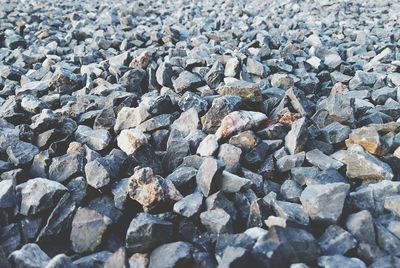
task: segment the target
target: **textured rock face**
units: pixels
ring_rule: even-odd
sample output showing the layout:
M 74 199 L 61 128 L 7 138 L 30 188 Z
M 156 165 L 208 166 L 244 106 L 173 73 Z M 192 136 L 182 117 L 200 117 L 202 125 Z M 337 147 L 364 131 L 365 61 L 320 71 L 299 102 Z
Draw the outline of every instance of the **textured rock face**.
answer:
M 0 268 L 19 267 L 45 268 L 68 267 L 140 268 L 189 267 L 362 267 L 400 267 L 400 52 L 399 1 L 381 0 L 323 1 L 234 0 L 182 1 L 164 0 L 68 1 L 0 0 Z

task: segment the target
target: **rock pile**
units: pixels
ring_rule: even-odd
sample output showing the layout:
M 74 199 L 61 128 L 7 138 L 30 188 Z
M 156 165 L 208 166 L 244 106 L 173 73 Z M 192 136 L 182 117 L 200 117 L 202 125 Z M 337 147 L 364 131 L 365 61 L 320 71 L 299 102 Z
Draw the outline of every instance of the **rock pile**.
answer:
M 175 267 L 400 267 L 400 3 L 396 1 L 243 1 L 239 0 L 211 1 L 88 1 L 0 0 L 0 267 L 147 267 L 152 268 Z

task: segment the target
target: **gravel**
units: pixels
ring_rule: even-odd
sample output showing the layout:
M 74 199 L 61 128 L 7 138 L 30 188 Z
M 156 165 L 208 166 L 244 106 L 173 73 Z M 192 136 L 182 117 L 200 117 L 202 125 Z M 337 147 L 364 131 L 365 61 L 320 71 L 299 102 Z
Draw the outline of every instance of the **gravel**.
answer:
M 241 0 L 207 1 L 88 1 L 0 0 L 0 267 L 244 267 L 398 267 L 400 263 L 400 46 L 400 4 L 396 1 L 314 1 L 245 1 Z

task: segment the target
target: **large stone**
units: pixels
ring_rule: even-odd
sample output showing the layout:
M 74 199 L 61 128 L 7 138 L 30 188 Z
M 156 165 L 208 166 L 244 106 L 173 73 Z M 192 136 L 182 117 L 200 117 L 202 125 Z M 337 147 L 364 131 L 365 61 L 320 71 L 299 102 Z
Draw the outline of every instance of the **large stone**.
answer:
M 72 245 L 73 250 L 77 253 L 84 253 L 93 252 L 100 244 L 102 240 L 104 234 L 108 227 L 111 223 L 111 219 L 97 212 L 97 211 L 86 208 L 78 208 L 72 222 L 72 227 L 71 231 L 70 238 Z
M 211 232 L 218 233 L 223 233 L 227 232 L 228 233 L 232 232 L 232 219 L 230 215 L 224 210 L 220 208 L 216 208 L 216 209 L 209 210 L 201 213 L 200 216 L 201 223 Z
M 226 138 L 239 132 L 251 129 L 259 126 L 263 121 L 267 120 L 267 116 L 263 113 L 250 111 L 234 111 L 225 116 L 216 132 L 218 139 L 222 138 Z
M 114 131 L 117 133 L 124 129 L 133 128 L 137 126 L 141 123 L 150 118 L 151 114 L 147 111 L 147 108 L 143 105 L 139 105 L 138 107 L 134 108 L 126 107 L 122 107 L 122 109 L 118 112 L 116 120 L 114 127 Z
M 148 139 L 144 133 L 137 129 L 126 129 L 122 130 L 117 139 L 117 143 L 119 148 L 127 154 L 129 155 L 135 152 L 135 150 L 143 144 L 148 143 Z
M 139 213 L 131 222 L 127 231 L 126 238 L 126 247 L 128 251 L 133 252 L 147 252 L 164 243 L 168 242 L 172 237 L 172 223 L 158 218 L 150 214 L 144 213 Z
M 30 243 L 25 245 L 19 250 L 15 251 L 11 254 L 10 253 L 9 259 L 13 267 L 34 268 L 45 267 L 50 260 L 50 257 L 43 251 L 41 249 L 37 244 Z
M 201 77 L 195 74 L 191 73 L 187 71 L 183 71 L 174 81 L 173 79 L 173 86 L 176 92 L 179 93 L 189 90 L 191 90 L 195 89 L 203 84 Z
M 313 185 L 307 186 L 300 196 L 300 200 L 305 210 L 312 220 L 320 221 L 324 222 L 333 223 L 337 222 L 342 213 L 344 202 L 348 192 L 350 188 L 350 184 L 340 183 L 329 183 L 331 184 L 317 185 Z
M 23 165 L 31 162 L 35 156 L 39 153 L 39 149 L 35 146 L 30 143 L 22 141 L 19 141 L 14 144 L 8 147 L 6 151 L 9 158 L 11 162 L 12 162 L 16 165 Z
M 84 168 L 84 164 L 85 158 L 78 152 L 73 153 L 69 153 L 62 156 L 56 157 L 53 158 L 49 168 L 49 179 L 59 182 L 63 182 L 69 179 L 82 174 Z
M 352 131 L 349 137 L 346 141 L 346 145 L 349 147 L 353 144 L 358 144 L 362 146 L 366 150 L 370 153 L 376 155 L 381 156 L 386 154 L 389 150 L 388 146 L 380 136 L 378 132 L 375 128 L 371 127 L 362 127 Z
M 349 178 L 353 179 L 370 180 L 391 180 L 394 176 L 393 172 L 390 166 L 376 157 L 364 151 L 364 149 L 359 145 L 355 144 L 348 147 L 346 158 L 347 167 L 346 174 Z
M 68 189 L 60 183 L 42 178 L 34 178 L 36 179 L 31 179 L 22 186 L 21 193 L 21 202 L 20 213 L 27 216 L 36 214 L 38 213 L 54 207 L 62 196 Z
M 99 151 L 104 149 L 108 146 L 111 141 L 111 136 L 109 132 L 105 129 L 92 129 L 88 127 L 83 125 L 79 125 L 75 133 L 75 137 L 76 141 L 81 142 L 79 143 L 85 144 L 90 148 L 96 151 Z

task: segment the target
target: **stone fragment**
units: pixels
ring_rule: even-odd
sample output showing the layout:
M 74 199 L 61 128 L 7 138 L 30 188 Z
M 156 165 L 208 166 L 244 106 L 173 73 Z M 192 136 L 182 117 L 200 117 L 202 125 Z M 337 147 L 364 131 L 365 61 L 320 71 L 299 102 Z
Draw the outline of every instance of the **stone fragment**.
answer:
M 103 129 L 92 129 L 88 127 L 83 125 L 79 125 L 75 133 L 75 137 L 76 141 L 81 142 L 79 143 L 85 144 L 91 149 L 97 151 L 103 150 L 104 149 L 108 146 L 111 141 L 111 136 L 109 132 L 107 130 Z
M 252 102 L 261 102 L 263 99 L 262 95 L 261 90 L 257 85 L 253 83 L 235 79 L 236 78 L 225 78 L 224 82 L 226 83 L 216 89 L 220 95 L 231 95 L 238 96 L 242 98 L 242 100 Z
M 203 84 L 201 77 L 197 75 L 187 71 L 182 71 L 184 72 L 180 73 L 178 77 L 174 80 L 172 82 L 174 89 L 177 93 L 181 93 L 188 90 L 192 90 L 195 89 Z
M 27 142 L 21 141 L 19 141 L 14 144 L 8 147 L 6 151 L 9 158 L 11 162 L 18 166 L 18 165 L 22 165 L 30 163 L 33 159 L 39 152 L 39 149 L 35 146 Z
M 194 193 L 186 196 L 174 204 L 173 211 L 185 217 L 191 217 L 196 214 L 201 210 L 203 203 L 203 196 L 200 192 L 196 192 Z
M 196 177 L 196 181 L 199 188 L 205 197 L 206 197 L 213 193 L 217 191 L 218 184 L 217 179 L 217 177 L 221 175 L 223 170 L 223 167 L 220 162 L 212 158 L 206 158 L 201 165 L 197 173 Z
M 139 130 L 135 129 L 123 129 L 117 138 L 117 143 L 119 148 L 127 154 L 129 155 L 135 152 L 135 150 L 143 144 L 148 143 L 148 140 L 145 134 Z
M 304 148 L 307 142 L 308 138 L 308 133 L 306 121 L 306 118 L 302 117 L 304 118 L 299 119 L 292 124 L 291 129 L 288 133 L 285 138 L 285 146 L 290 153 L 291 154 L 295 154 L 301 152 Z
M 147 252 L 153 249 L 158 246 L 167 242 L 172 238 L 172 223 L 164 220 L 160 219 L 153 215 L 145 213 L 139 213 L 131 222 L 127 231 L 126 238 L 126 247 L 129 252 Z
M 211 232 L 218 233 L 223 233 L 227 232 L 228 233 L 232 232 L 232 220 L 230 215 L 224 210 L 220 208 L 216 208 L 216 209 L 209 210 L 201 213 L 200 216 L 201 223 Z
M 318 243 L 322 251 L 322 254 L 327 255 L 343 255 L 350 250 L 355 247 L 357 242 L 351 234 L 343 229 L 337 225 L 330 225 L 325 231 L 320 238 Z
M 380 156 L 384 155 L 389 151 L 389 147 L 381 137 L 376 129 L 372 127 L 363 127 L 356 129 L 351 132 L 348 139 L 346 140 L 346 144 L 348 147 L 353 144 L 358 144 L 362 146 L 366 150 L 370 153 L 376 155 Z
M 100 244 L 102 240 L 104 234 L 108 227 L 111 223 L 111 219 L 97 212 L 97 211 L 86 208 L 78 208 L 72 222 L 72 227 L 71 231 L 70 238 L 72 245 L 73 250 L 77 253 L 82 253 L 93 252 Z
M 258 126 L 268 118 L 264 113 L 249 111 L 234 111 L 224 117 L 219 128 L 216 130 L 216 135 L 219 139 L 228 137 L 242 131 L 248 130 L 254 128 Z
M 25 267 L 29 268 L 40 267 L 45 267 L 50 260 L 49 256 L 43 251 L 41 249 L 37 244 L 30 243 L 25 245 L 20 249 L 18 250 L 13 252 L 8 258 L 9 258 L 11 264 L 15 267 Z
M 350 185 L 343 183 L 330 183 L 332 184 L 318 185 L 313 185 L 307 186 L 300 196 L 300 200 L 305 210 L 312 220 L 320 221 L 324 222 L 333 223 L 337 222 L 342 213 L 344 202 L 348 192 L 350 188 Z
M 163 267 L 167 268 L 180 267 L 189 267 L 193 264 L 192 255 L 192 246 L 190 243 L 178 241 L 171 243 L 162 245 L 153 250 L 150 256 L 149 268 L 159 268 Z M 169 258 L 165 258 L 166 255 Z
M 390 166 L 376 157 L 364 151 L 364 149 L 359 145 L 355 144 L 348 147 L 346 157 L 347 165 L 346 176 L 352 179 L 371 180 L 391 180 L 394 176 L 393 172 Z

